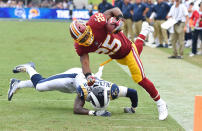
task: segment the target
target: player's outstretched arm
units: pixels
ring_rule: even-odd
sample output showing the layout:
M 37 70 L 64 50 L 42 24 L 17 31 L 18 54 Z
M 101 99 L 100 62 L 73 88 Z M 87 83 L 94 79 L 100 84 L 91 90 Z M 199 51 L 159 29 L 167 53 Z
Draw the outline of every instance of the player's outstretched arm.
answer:
M 120 19 L 124 20 L 123 17 L 123 15 L 121 11 L 118 7 L 116 7 L 111 9 L 110 9 L 106 11 L 103 13 L 107 19 L 107 20 L 112 17 L 118 17 L 119 20 Z M 120 17 L 121 18 L 119 18 L 119 17 Z
M 88 82 L 88 85 L 91 86 L 94 84 L 95 80 L 95 79 L 92 75 L 90 68 L 89 55 L 87 54 L 83 54 L 85 55 L 80 56 L 80 61 L 82 66 L 82 70 Z
M 96 116 L 102 116 L 107 117 L 111 116 L 111 113 L 105 110 L 96 111 L 90 110 L 83 108 L 84 104 L 85 104 L 85 100 L 81 99 L 78 95 L 75 100 L 74 107 L 74 113 L 77 114 L 85 115 Z
M 75 114 L 79 114 L 88 115 L 89 111 L 88 109 L 83 108 L 84 104 L 85 104 L 85 100 L 81 99 L 78 95 L 75 100 L 74 107 L 74 112 Z
M 83 54 L 85 55 L 80 56 L 80 61 L 82 66 L 82 70 L 84 74 L 88 73 L 92 73 L 91 72 L 89 64 L 90 63 L 89 60 L 89 55 L 87 54 Z

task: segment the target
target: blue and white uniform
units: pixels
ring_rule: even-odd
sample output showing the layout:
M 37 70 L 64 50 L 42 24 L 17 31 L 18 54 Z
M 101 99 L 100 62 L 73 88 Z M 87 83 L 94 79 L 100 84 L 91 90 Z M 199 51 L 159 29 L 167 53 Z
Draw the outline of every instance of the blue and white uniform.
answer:
M 76 92 L 76 86 L 77 88 L 79 84 L 82 84 L 79 82 L 85 82 L 86 80 L 82 72 L 82 69 L 80 68 L 72 68 L 62 73 L 51 76 L 47 78 L 43 78 L 41 75 L 37 74 L 33 75 L 31 78 L 31 80 L 34 85 L 36 89 L 36 90 L 41 91 L 49 91 L 56 90 L 67 93 L 71 93 Z M 79 81 L 78 79 L 79 76 Z
M 76 88 L 80 85 L 84 83 L 87 83 L 87 81 L 83 73 L 81 68 L 72 68 L 62 73 L 51 76 L 47 78 L 44 78 L 39 74 L 38 73 L 31 76 L 31 81 L 36 89 L 36 90 L 41 91 L 49 91 L 56 90 L 67 93 L 71 93 L 76 92 Z M 94 76 L 100 79 L 102 75 L 102 73 L 103 67 L 100 67 L 98 71 Z
M 135 108 L 137 107 L 138 103 L 138 97 L 137 93 L 135 89 L 128 88 L 123 86 L 119 86 L 113 83 L 103 80 L 97 79 L 93 86 L 89 86 L 85 83 L 86 84 L 82 84 L 77 88 L 75 89 L 77 89 L 77 93 L 80 98 L 87 101 L 90 101 L 89 96 L 88 98 L 90 91 L 91 93 L 92 88 L 94 88 L 96 86 L 102 87 L 106 89 L 107 89 L 108 94 L 111 100 L 118 99 L 116 98 L 123 97 L 129 97 L 131 101 L 131 106 Z

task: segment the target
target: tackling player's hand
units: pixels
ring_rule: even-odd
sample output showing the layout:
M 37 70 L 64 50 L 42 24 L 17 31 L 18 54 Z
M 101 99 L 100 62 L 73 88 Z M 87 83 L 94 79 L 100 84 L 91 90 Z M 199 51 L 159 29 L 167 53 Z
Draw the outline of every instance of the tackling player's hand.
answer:
M 90 74 L 87 78 L 87 82 L 88 86 L 92 86 L 94 84 L 96 79 L 94 79 L 96 78 L 91 75 Z

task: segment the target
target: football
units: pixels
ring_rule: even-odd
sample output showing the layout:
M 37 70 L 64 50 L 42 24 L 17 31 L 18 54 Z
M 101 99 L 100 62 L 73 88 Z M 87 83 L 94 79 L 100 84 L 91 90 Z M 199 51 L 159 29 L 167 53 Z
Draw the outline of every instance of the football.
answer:
M 114 17 L 110 17 L 112 18 L 108 19 L 106 27 L 108 32 L 111 33 L 113 33 L 114 29 L 118 26 L 117 23 L 117 19 Z

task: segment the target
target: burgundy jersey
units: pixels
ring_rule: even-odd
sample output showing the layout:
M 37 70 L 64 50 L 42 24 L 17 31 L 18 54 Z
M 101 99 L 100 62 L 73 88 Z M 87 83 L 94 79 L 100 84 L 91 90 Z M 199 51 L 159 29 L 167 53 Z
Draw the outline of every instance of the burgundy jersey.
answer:
M 75 48 L 78 55 L 81 56 L 84 54 L 90 53 L 91 52 L 95 52 L 101 54 L 107 54 L 113 59 L 119 59 L 125 57 L 130 51 L 132 47 L 132 42 L 121 32 L 120 32 L 116 34 L 112 34 L 108 33 L 106 27 L 107 21 L 105 16 L 101 13 L 94 13 L 96 14 L 92 15 L 87 23 L 91 28 L 94 36 L 94 40 L 92 44 L 89 46 L 84 46 L 80 45 L 77 43 L 75 43 Z

